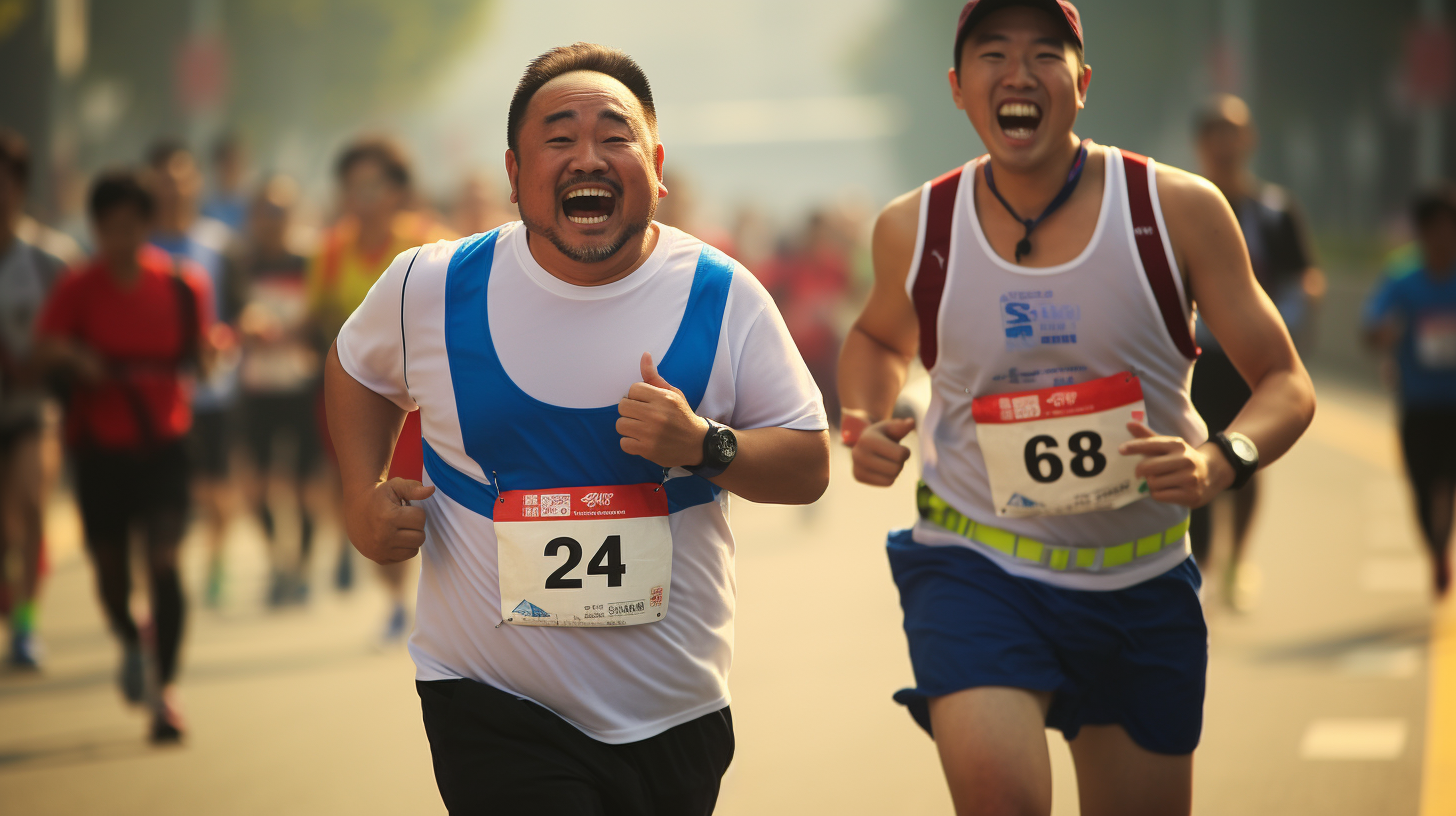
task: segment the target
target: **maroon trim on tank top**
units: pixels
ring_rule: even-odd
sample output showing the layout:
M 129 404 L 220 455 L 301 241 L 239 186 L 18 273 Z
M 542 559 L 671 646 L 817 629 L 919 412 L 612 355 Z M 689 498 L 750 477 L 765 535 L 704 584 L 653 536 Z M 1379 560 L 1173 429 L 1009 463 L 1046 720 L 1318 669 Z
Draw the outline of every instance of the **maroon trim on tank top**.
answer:
M 963 168 L 957 168 L 930 182 L 929 201 L 927 209 L 924 241 L 918 269 L 912 291 L 912 296 L 919 323 L 920 355 L 927 371 L 933 369 L 938 355 L 938 315 L 946 280 L 957 192 Z
M 1172 341 L 1181 353 L 1190 360 L 1196 360 L 1201 353 L 1186 320 L 1174 277 L 1174 272 L 1170 267 L 1152 204 L 1149 177 L 1149 159 L 1145 156 L 1125 150 L 1120 150 L 1123 159 L 1134 240 L 1147 278 Z

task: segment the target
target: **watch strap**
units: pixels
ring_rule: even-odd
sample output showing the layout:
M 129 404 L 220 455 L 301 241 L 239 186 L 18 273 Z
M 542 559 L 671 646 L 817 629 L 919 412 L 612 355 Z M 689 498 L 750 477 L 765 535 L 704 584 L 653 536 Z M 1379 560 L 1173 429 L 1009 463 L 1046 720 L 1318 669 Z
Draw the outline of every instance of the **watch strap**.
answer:
M 723 473 L 731 462 L 723 462 L 716 457 L 716 447 L 713 443 L 714 438 L 727 431 L 725 426 L 710 419 L 704 418 L 709 427 L 703 442 L 703 451 L 704 459 L 701 465 L 684 467 L 688 472 L 703 478 L 713 478 Z
M 1236 453 L 1232 441 L 1225 432 L 1221 431 L 1214 435 L 1213 440 L 1233 469 L 1235 474 L 1234 479 L 1229 489 L 1236 490 L 1245 486 L 1253 476 L 1258 468 L 1258 461 L 1250 462 L 1242 458 Z

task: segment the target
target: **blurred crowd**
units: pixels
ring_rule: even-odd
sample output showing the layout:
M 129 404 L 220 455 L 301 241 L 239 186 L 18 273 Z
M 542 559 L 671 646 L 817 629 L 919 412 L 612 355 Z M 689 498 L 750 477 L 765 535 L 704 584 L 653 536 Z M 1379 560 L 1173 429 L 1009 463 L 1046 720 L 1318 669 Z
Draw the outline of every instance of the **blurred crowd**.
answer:
M 251 517 L 267 547 L 270 575 L 263 598 L 234 600 L 277 608 L 307 603 L 320 557 L 337 592 L 354 587 L 357 557 L 345 539 L 315 546 L 326 517 L 339 513 L 334 457 L 320 397 L 322 361 L 337 332 L 396 254 L 423 243 L 483 232 L 515 219 L 515 210 L 489 173 L 466 173 L 446 205 L 435 207 L 417 190 L 415 169 L 403 145 L 383 135 L 362 135 L 342 147 L 333 164 L 334 200 L 308 203 L 294 178 L 257 172 L 240 140 L 224 137 L 202 155 L 180 140 L 158 139 L 134 165 L 99 172 L 89 185 L 85 234 L 67 234 L 27 216 L 26 193 L 32 169 L 26 144 L 14 131 L 0 129 L 0 609 L 10 621 L 9 664 L 34 669 L 44 661 L 36 621 L 45 558 L 43 508 L 62 477 L 78 503 L 103 610 L 124 651 L 118 681 L 129 700 L 151 706 L 153 740 L 176 740 L 183 731 L 172 688 L 189 594 L 216 608 L 230 594 L 227 543 L 232 525 Z M 1448 549 L 1456 481 L 1456 200 L 1449 187 L 1424 193 L 1411 214 L 1417 241 L 1393 258 L 1366 313 L 1366 338 L 1398 363 L 1408 464 L 1440 592 L 1450 583 Z M 691 232 L 744 263 L 772 295 L 837 424 L 835 368 L 847 326 L 873 279 L 868 240 L 871 206 L 843 199 L 787 220 L 744 206 L 722 225 L 702 216 L 690 180 L 668 174 L 657 220 Z M 1193 134 L 1203 174 L 1222 190 L 1239 218 L 1258 278 L 1301 345 L 1309 341 L 1325 284 L 1297 207 L 1286 191 L 1255 177 L 1249 167 L 1258 140 L 1247 107 L 1234 97 L 1218 97 L 1199 116 Z M 1206 332 L 1193 386 L 1194 401 L 1213 431 L 1228 424 L 1250 392 Z M 1224 598 L 1235 607 L 1247 605 L 1258 582 L 1241 555 L 1257 496 L 1257 481 L 1232 496 L 1232 552 L 1224 560 Z M 400 643 L 410 628 L 403 566 L 377 570 L 392 602 L 378 638 Z M 206 584 L 184 591 L 178 569 L 179 544 L 194 529 L 207 550 Z M 417 412 L 402 429 L 390 474 L 418 477 L 422 466 Z M 1207 563 L 1212 535 L 1205 510 L 1194 518 L 1194 552 Z M 133 575 L 145 575 L 149 615 L 138 621 L 132 612 Z

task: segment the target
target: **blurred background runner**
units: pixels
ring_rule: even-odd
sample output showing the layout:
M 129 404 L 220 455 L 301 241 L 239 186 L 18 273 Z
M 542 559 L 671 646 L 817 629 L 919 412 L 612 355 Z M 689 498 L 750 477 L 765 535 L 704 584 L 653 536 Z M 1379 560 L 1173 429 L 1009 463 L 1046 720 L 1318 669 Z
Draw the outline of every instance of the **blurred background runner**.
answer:
M 305 567 L 309 564 L 316 523 L 307 500 L 310 478 L 318 469 L 320 458 L 316 405 L 321 359 L 309 320 L 306 276 L 309 260 L 290 246 L 290 230 L 298 193 L 297 184 L 287 176 L 273 176 L 261 186 L 251 203 L 236 263 L 244 286 L 244 305 L 237 320 L 242 349 L 239 377 L 241 389 L 241 448 L 246 465 L 240 481 L 248 506 L 258 519 L 267 540 L 272 571 L 266 602 L 273 607 L 306 601 L 309 585 Z M 297 531 L 297 546 L 289 549 L 281 544 L 277 507 Z
M 92 559 L 104 612 L 124 651 L 118 681 L 126 701 L 150 706 L 150 737 L 155 742 L 176 742 L 184 733 L 174 687 L 183 628 L 184 602 L 177 556 L 186 526 L 188 502 L 188 460 L 185 441 L 192 419 L 184 376 L 204 369 L 213 356 L 207 338 L 213 314 L 212 293 L 205 273 L 192 262 L 175 258 L 145 241 L 156 216 L 155 198 L 133 171 L 116 171 L 98 176 L 89 199 L 97 247 L 96 259 L 62 279 L 39 319 L 36 358 L 69 384 L 65 428 L 87 548 Z M 131 608 L 132 535 L 139 535 L 150 600 L 150 619 L 139 624 Z
M 1226 94 L 1212 98 L 1196 122 L 1196 143 L 1201 174 L 1214 183 L 1227 198 L 1238 219 L 1257 279 L 1274 303 L 1298 347 L 1305 354 L 1312 339 L 1313 314 L 1325 292 L 1324 274 L 1316 267 L 1303 219 L 1288 190 L 1255 177 L 1251 167 L 1258 137 L 1247 105 L 1238 97 Z M 1260 581 L 1256 567 L 1245 559 L 1248 537 L 1258 498 L 1260 477 L 1256 474 L 1246 485 L 1217 498 L 1213 504 L 1192 510 L 1189 533 L 1195 559 L 1206 574 L 1210 568 L 1215 515 L 1221 506 L 1230 508 L 1230 549 L 1223 559 L 1222 600 L 1237 610 L 1248 610 L 1255 601 Z M 1193 370 L 1192 400 L 1212 435 L 1227 428 L 1251 396 L 1249 387 L 1201 320 L 1197 322 L 1196 340 L 1203 351 Z
M 213 300 L 209 307 L 217 322 L 212 325 L 210 341 L 218 356 L 208 376 L 198 382 L 192 396 L 193 420 L 189 441 L 192 488 L 205 532 L 209 558 L 206 598 L 210 606 L 218 604 L 224 578 L 222 552 L 228 527 L 236 512 L 236 496 L 229 477 L 236 418 L 238 349 L 232 329 L 240 303 L 239 280 L 228 252 L 234 236 L 228 225 L 199 213 L 204 180 L 192 153 L 182 142 L 165 138 L 153 144 L 147 154 L 148 180 L 155 197 L 157 210 L 151 242 L 178 259 L 193 263 L 207 275 Z
M 0 613 L 9 619 L 11 638 L 7 662 L 18 668 L 37 669 L 42 655 L 36 636 L 37 601 L 44 563 L 42 503 L 55 468 L 44 467 L 43 442 L 55 432 L 41 374 L 32 357 L 34 324 L 45 301 L 66 266 L 60 259 L 21 238 L 14 230 L 23 211 L 31 169 L 29 149 L 22 137 L 11 129 L 0 129 Z
M 414 193 L 411 163 L 404 149 L 394 140 L 380 136 L 364 136 L 344 147 L 334 168 L 340 199 L 341 218 L 325 233 L 320 251 L 312 261 L 308 275 L 308 300 L 321 349 L 326 349 L 390 261 L 401 252 L 433 241 L 455 237 L 419 208 Z M 403 562 L 378 568 L 390 594 L 391 606 L 380 638 L 386 643 L 402 642 L 410 630 L 405 598 L 407 571 L 419 568 Z M 417 412 L 408 415 L 397 444 L 389 475 L 419 480 L 423 465 L 419 419 Z M 343 590 L 352 585 L 352 545 L 342 545 L 336 575 L 336 585 Z M 328 457 L 337 477 L 337 457 L 322 418 L 322 401 L 320 393 L 317 416 Z
M 1451 584 L 1450 541 L 1456 504 L 1456 188 L 1446 184 L 1421 194 L 1413 203 L 1411 216 L 1419 251 L 1420 267 L 1383 279 L 1372 293 L 1364 317 L 1366 341 L 1375 349 L 1392 354 L 1396 364 L 1400 413 L 1400 437 L 1407 472 L 1432 566 L 1432 578 L 1436 597 L 1445 597 Z

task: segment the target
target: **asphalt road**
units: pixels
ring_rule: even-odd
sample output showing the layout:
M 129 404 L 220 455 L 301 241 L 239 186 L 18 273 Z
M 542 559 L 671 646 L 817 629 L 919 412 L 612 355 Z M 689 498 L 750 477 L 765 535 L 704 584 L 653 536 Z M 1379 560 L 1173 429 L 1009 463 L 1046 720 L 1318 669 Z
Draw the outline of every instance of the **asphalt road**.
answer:
M 104 628 L 78 545 L 73 509 L 59 501 L 50 517 L 55 562 L 40 616 L 49 659 L 43 675 L 0 675 L 0 814 L 362 814 L 441 813 L 407 658 L 402 648 L 379 649 L 373 639 L 386 611 L 383 595 L 367 574 L 351 595 L 335 594 L 325 581 L 331 547 L 324 546 L 312 604 L 278 614 L 262 608 L 264 561 L 255 526 L 237 523 L 229 543 L 230 587 L 221 610 L 192 607 L 181 688 L 191 730 L 185 747 L 155 750 L 144 743 L 145 717 L 123 706 L 113 680 L 119 652 Z M 1196 814 L 1304 814 L 1412 816 L 1418 813 L 1427 725 L 1427 658 L 1432 612 L 1410 507 L 1398 469 L 1389 403 L 1377 397 L 1323 383 L 1316 425 L 1291 455 L 1268 471 L 1252 549 L 1263 578 L 1258 606 L 1240 615 L 1210 594 L 1211 661 L 1204 741 L 1196 761 Z M 738 755 L 725 780 L 719 814 L 950 814 L 934 746 L 889 696 L 912 681 L 897 602 L 882 548 L 885 530 L 913 519 L 913 478 L 885 491 L 852 483 L 843 451 L 836 451 L 834 487 L 810 509 L 733 505 L 738 545 L 737 657 L 732 678 Z M 1059 735 L 1051 733 L 1056 815 L 1078 812 L 1069 756 Z M 185 553 L 188 587 L 201 592 L 202 550 L 193 540 Z

